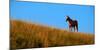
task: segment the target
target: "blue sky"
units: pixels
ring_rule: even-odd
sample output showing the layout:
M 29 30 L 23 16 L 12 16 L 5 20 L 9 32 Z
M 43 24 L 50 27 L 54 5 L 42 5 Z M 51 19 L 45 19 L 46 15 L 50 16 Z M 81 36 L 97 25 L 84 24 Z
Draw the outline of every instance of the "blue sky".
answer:
M 68 29 L 68 23 L 65 21 L 66 19 L 65 15 L 66 17 L 67 15 L 71 17 L 73 19 L 74 19 L 78 20 L 79 28 L 79 32 L 94 33 L 94 8 L 95 10 L 94 6 L 86 5 L 80 5 L 66 4 L 48 3 L 34 2 L 15 2 L 15 0 L 11 0 L 10 3 L 10 13 L 11 11 L 10 16 L 12 19 L 25 20 L 30 21 L 34 23 L 35 22 L 40 23 L 44 25 L 44 24 L 46 25 L 55 27 L 61 29 Z

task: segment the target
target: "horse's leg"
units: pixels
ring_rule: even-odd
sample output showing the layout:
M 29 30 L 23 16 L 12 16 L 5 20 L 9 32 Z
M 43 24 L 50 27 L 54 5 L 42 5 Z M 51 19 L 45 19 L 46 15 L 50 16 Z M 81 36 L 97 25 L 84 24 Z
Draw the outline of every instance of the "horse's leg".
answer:
M 78 31 L 78 26 L 77 28 L 77 33 Z
M 74 33 L 75 31 L 75 26 L 74 28 Z
M 70 25 L 69 27 L 69 31 L 72 31 L 72 29 Z
M 78 25 L 77 23 L 76 27 L 77 33 L 78 31 Z
M 70 27 L 69 25 L 69 32 L 71 28 Z
M 70 27 L 70 31 L 72 31 L 72 27 Z
M 75 21 L 74 20 L 75 29 L 78 33 L 78 23 L 79 22 Z

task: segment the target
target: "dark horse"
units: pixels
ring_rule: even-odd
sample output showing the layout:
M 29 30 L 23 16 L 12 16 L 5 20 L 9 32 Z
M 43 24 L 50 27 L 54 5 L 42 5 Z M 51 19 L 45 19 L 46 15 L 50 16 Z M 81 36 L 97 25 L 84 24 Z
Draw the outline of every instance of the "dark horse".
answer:
M 69 29 L 71 32 L 73 27 L 74 28 L 74 32 L 77 30 L 78 33 L 78 24 L 77 20 L 73 20 L 68 16 L 66 16 L 66 23 L 68 20 L 69 25 Z

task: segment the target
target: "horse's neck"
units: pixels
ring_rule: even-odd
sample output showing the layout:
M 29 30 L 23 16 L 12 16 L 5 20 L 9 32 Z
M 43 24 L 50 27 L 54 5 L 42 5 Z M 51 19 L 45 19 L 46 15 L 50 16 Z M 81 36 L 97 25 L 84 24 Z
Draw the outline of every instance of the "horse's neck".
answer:
M 71 24 L 73 20 L 71 18 L 68 22 Z
M 69 21 L 74 21 L 71 19 L 69 19 Z

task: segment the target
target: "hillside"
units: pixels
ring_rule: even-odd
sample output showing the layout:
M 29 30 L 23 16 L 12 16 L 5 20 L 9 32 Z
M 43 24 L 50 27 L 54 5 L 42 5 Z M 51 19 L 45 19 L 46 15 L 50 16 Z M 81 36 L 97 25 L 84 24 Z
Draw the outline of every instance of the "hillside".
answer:
M 10 48 L 13 49 L 17 49 L 21 48 L 19 49 L 26 48 L 34 48 L 47 47 L 51 47 L 62 46 L 66 46 L 79 45 L 83 45 L 94 44 L 94 35 L 92 34 L 81 33 L 75 32 L 71 32 L 64 30 L 57 29 L 55 28 L 47 27 L 40 25 L 35 24 L 27 22 L 25 22 L 17 20 L 11 20 L 10 23 L 11 21 L 10 25 L 11 23 L 10 28 Z

